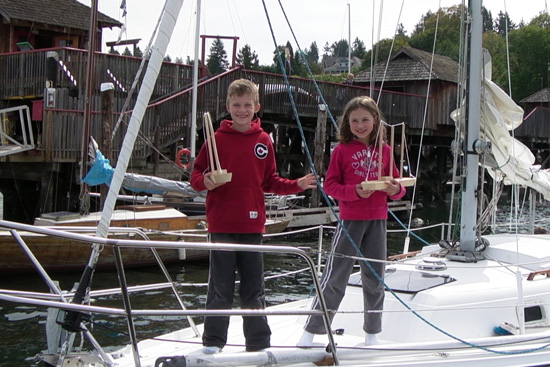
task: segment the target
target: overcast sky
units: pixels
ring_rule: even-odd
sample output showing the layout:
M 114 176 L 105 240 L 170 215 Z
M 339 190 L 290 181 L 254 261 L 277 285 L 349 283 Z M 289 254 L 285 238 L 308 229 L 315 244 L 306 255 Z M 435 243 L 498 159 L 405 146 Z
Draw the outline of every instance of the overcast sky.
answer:
M 318 45 L 320 56 L 326 41 L 330 44 L 342 39 L 348 39 L 348 31 L 350 22 L 352 43 L 356 36 L 363 41 L 368 51 L 373 40 L 393 37 L 397 25 L 401 22 L 409 35 L 421 18 L 428 10 L 435 11 L 440 7 L 447 7 L 458 4 L 461 0 L 274 0 L 201 0 L 201 9 L 200 34 L 205 35 L 238 37 L 237 50 L 248 44 L 256 52 L 262 65 L 271 64 L 275 47 L 273 36 L 279 45 L 283 45 L 290 41 L 296 52 L 297 46 L 294 40 L 293 32 L 300 48 L 308 49 L 314 40 Z M 125 21 L 120 8 L 121 0 L 98 0 L 100 12 L 126 24 L 127 30 L 122 39 L 142 38 L 139 46 L 143 52 L 146 47 L 164 4 L 164 0 L 126 0 L 127 15 Z M 167 52 L 173 60 L 177 57 L 194 57 L 195 19 L 196 0 L 184 0 L 177 24 Z M 486 0 L 482 3 L 492 14 L 495 19 L 500 11 L 508 11 L 513 22 L 529 21 L 547 8 L 547 0 Z M 119 37 L 119 29 L 110 30 L 105 29 L 103 42 L 114 41 Z M 230 61 L 233 46 L 229 43 L 224 43 Z M 351 11 L 351 22 L 348 20 L 348 4 Z M 282 12 L 280 3 L 288 19 L 288 24 Z M 89 5 L 91 0 L 78 0 Z M 266 5 L 269 21 L 264 8 L 264 1 Z M 272 26 L 274 35 L 271 34 L 269 22 Z M 211 45 L 207 44 L 207 56 Z M 123 51 L 125 47 L 120 47 L 119 52 Z M 107 50 L 103 44 L 103 51 Z

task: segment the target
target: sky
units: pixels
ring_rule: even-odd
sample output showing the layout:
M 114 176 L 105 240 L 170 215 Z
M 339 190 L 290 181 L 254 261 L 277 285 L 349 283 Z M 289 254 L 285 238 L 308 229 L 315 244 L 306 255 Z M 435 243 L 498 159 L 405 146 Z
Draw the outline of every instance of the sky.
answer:
M 275 44 L 284 45 L 290 40 L 294 50 L 309 48 L 315 40 L 321 56 L 326 42 L 330 45 L 342 39 L 348 39 L 351 29 L 351 40 L 358 38 L 364 42 L 367 50 L 380 39 L 393 38 L 397 25 L 401 23 L 409 36 L 425 12 L 460 4 L 460 0 L 265 0 L 201 0 L 200 35 L 230 37 L 238 36 L 237 51 L 247 44 L 258 56 L 261 65 L 268 65 L 272 63 Z M 122 35 L 122 39 L 131 39 L 142 38 L 138 45 L 143 52 L 159 19 L 164 0 L 126 0 L 127 18 L 122 17 L 121 0 L 98 0 L 99 11 L 126 24 L 126 32 Z M 174 61 L 176 57 L 194 59 L 197 0 L 184 0 L 172 38 L 168 47 L 167 53 Z M 492 14 L 493 19 L 497 17 L 500 11 L 507 11 L 513 23 L 528 22 L 541 12 L 547 11 L 547 0 L 486 0 L 482 3 Z M 120 33 L 119 28 L 113 30 L 105 29 L 103 33 L 103 51 L 108 51 L 105 42 L 116 41 Z M 232 55 L 232 41 L 223 41 L 230 62 Z M 206 56 L 210 51 L 210 42 L 206 43 Z M 90 0 L 78 0 L 90 6 Z M 125 51 L 123 46 L 118 48 L 119 52 Z M 267 9 L 267 17 L 264 8 L 264 2 Z

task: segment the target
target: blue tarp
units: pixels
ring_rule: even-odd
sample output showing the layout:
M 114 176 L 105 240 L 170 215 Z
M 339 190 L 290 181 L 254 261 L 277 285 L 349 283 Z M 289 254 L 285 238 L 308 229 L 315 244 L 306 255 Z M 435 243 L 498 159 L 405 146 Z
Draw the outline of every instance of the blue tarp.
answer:
M 101 152 L 97 149 L 95 160 L 91 168 L 88 173 L 83 180 L 83 182 L 91 186 L 99 185 L 104 184 L 110 185 L 114 172 L 114 168 L 110 164 L 109 160 L 103 156 Z

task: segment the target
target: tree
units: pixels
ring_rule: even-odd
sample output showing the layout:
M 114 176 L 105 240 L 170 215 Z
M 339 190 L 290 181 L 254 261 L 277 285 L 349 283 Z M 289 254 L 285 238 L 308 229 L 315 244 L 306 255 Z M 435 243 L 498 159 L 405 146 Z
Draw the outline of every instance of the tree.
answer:
M 125 47 L 124 51 L 123 51 L 122 55 L 127 56 L 133 56 L 131 51 L 130 51 L 128 47 Z
M 167 62 L 171 62 L 172 61 L 170 56 L 168 54 L 166 55 L 165 56 L 163 60 Z
M 259 66 L 259 62 L 258 55 L 252 51 L 250 45 L 246 44 L 245 46 L 241 48 L 237 55 L 236 60 L 238 64 L 243 65 L 244 69 L 251 70 L 258 70 Z
M 330 46 L 328 42 L 326 42 L 323 48 L 323 56 L 328 56 L 330 55 L 332 51 Z
M 418 23 L 413 33 L 410 38 L 410 45 L 415 48 L 430 52 L 432 51 L 437 29 L 437 42 L 435 46 L 435 53 L 446 56 L 458 61 L 459 60 L 460 38 L 460 24 L 462 20 L 462 14 L 463 10 L 461 5 L 441 9 L 436 13 L 427 12 L 422 18 L 422 21 Z
M 332 44 L 331 48 L 332 54 L 331 56 L 336 57 L 346 57 L 348 56 L 349 44 L 347 40 L 343 39 L 339 41 Z
M 227 54 L 224 48 L 223 42 L 217 37 L 213 42 L 211 47 L 209 56 L 208 56 L 206 65 L 207 69 L 210 74 L 217 74 L 221 73 L 225 71 L 229 68 L 229 63 L 227 60 Z
M 537 27 L 542 28 L 549 29 L 550 27 L 550 15 L 547 13 L 541 11 L 538 16 L 537 16 L 530 21 L 528 25 Z
M 505 14 L 500 11 L 494 25 L 495 32 L 503 36 L 510 33 L 510 31 L 511 31 L 516 28 L 516 26 L 511 20 L 508 15 L 508 13 Z
M 513 30 L 509 34 L 510 68 L 511 69 L 512 95 L 515 100 L 520 100 L 550 85 L 548 70 L 548 65 L 550 65 L 550 29 L 546 28 L 541 28 L 535 25 L 530 25 Z
M 316 42 L 314 41 L 311 45 L 309 50 L 307 49 L 304 50 L 305 55 L 309 68 L 313 74 L 320 74 L 322 73 L 322 69 L 320 64 L 319 63 L 319 51 Z
M 363 59 L 365 56 L 366 52 L 366 48 L 364 42 L 362 41 L 357 37 L 356 38 L 353 42 L 351 55 L 360 58 L 358 59 Z
M 483 47 L 489 51 L 492 59 L 492 80 L 504 90 L 504 91 L 509 92 L 508 81 L 507 60 L 506 42 L 505 38 L 492 31 L 483 33 Z
M 134 50 L 134 56 L 137 57 L 143 58 L 143 53 L 139 47 L 140 46 L 136 46 Z
M 406 36 L 407 31 L 404 29 L 404 25 L 401 23 L 400 23 L 397 30 L 397 35 L 400 36 Z
M 493 31 L 493 23 L 492 16 L 491 12 L 487 10 L 483 5 L 482 7 L 483 29 L 484 34 L 486 32 Z
M 311 43 L 310 48 L 309 50 L 305 48 L 304 52 L 306 55 L 306 59 L 311 68 L 312 64 L 317 64 L 319 61 L 319 51 L 316 43 L 315 41 Z

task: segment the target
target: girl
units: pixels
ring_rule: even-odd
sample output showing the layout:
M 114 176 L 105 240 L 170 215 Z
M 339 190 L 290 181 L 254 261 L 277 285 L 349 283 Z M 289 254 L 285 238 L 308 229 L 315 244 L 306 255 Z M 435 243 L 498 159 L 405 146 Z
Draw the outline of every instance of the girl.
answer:
M 331 254 L 328 259 L 321 280 L 321 290 L 329 310 L 337 310 L 344 295 L 345 289 L 355 261 L 351 256 L 362 256 L 371 259 L 386 260 L 386 246 L 387 198 L 395 200 L 404 196 L 406 190 L 394 179 L 388 181 L 387 187 L 381 190 L 363 190 L 361 181 L 378 179 L 379 148 L 377 139 L 385 139 L 385 129 L 381 120 L 381 114 L 374 100 L 366 96 L 361 96 L 348 101 L 339 122 L 339 143 L 333 151 L 324 184 L 326 193 L 339 201 L 340 220 L 331 245 Z M 382 310 L 384 298 L 384 287 L 363 259 L 360 263 L 364 305 L 364 310 Z M 366 333 L 365 340 L 366 345 L 379 344 L 376 336 L 381 330 L 381 312 L 370 313 L 365 311 L 363 329 Z M 306 322 L 304 333 L 296 345 L 300 347 L 311 346 L 314 334 L 327 333 L 321 316 L 310 316 Z M 382 151 L 382 176 L 399 177 L 397 166 L 389 167 L 390 157 L 393 149 L 385 142 Z M 385 266 L 383 262 L 371 262 L 370 264 L 380 278 L 384 277 Z M 346 230 L 361 253 L 357 253 L 356 249 L 350 242 L 344 230 Z M 312 307 L 319 309 L 319 301 L 315 297 Z M 334 314 L 330 313 L 331 322 Z

